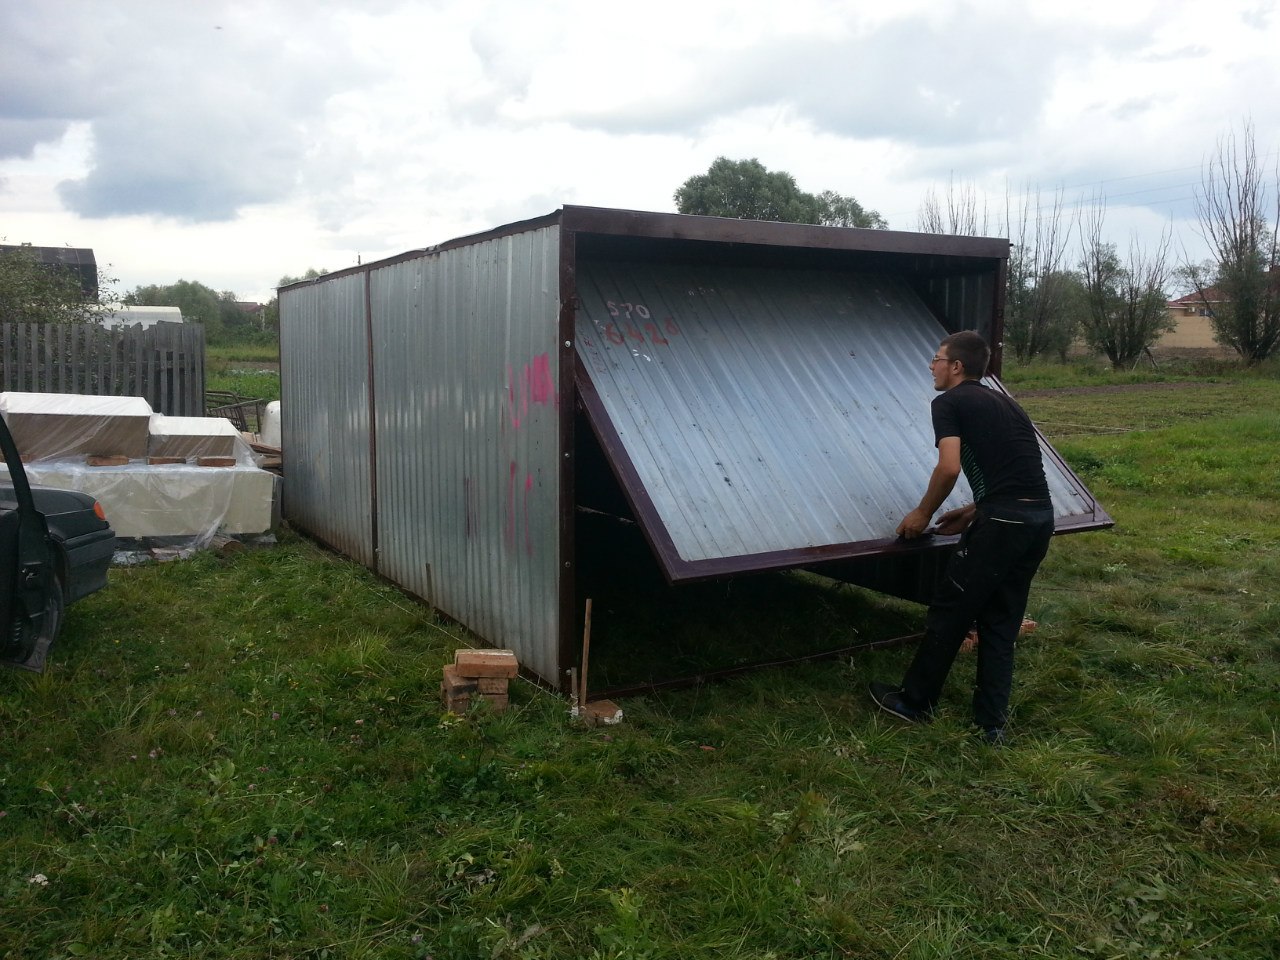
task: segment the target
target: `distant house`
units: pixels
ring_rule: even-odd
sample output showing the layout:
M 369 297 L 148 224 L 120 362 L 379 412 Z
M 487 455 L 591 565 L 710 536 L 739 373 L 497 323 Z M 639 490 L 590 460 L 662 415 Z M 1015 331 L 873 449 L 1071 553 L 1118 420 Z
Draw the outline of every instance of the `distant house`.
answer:
M 1223 303 L 1226 298 L 1216 287 L 1207 287 L 1201 292 L 1195 292 L 1168 302 L 1167 307 L 1170 319 L 1176 325 L 1172 331 L 1163 335 L 1154 345 L 1155 349 L 1165 351 L 1211 352 L 1225 355 L 1233 352 L 1215 341 L 1212 323 L 1216 305 Z
M 89 301 L 97 300 L 99 292 L 98 287 L 98 270 L 93 250 L 89 248 L 51 247 L 42 247 L 29 244 L 19 245 L 0 245 L 0 255 L 14 251 L 23 251 L 35 257 L 37 261 L 52 270 L 69 272 L 76 277 L 79 282 L 83 298 Z
M 1233 355 L 1234 351 L 1215 342 L 1212 320 L 1221 307 L 1230 301 L 1228 294 L 1216 286 L 1209 286 L 1167 303 L 1170 318 L 1176 325 L 1175 330 L 1161 338 L 1154 346 L 1165 351 L 1214 352 L 1223 355 Z M 1268 271 L 1269 282 L 1273 296 L 1280 293 L 1280 266 L 1271 266 Z

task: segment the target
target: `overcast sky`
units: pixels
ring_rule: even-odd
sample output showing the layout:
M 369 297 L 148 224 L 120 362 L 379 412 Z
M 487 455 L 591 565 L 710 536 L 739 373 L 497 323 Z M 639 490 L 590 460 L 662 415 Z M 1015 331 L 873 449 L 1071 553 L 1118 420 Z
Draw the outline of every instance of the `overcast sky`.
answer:
M 0 236 L 5 242 L 92 247 L 125 291 L 141 284 L 196 280 L 251 300 L 268 300 L 279 277 L 315 267 L 335 270 L 577 204 L 672 212 L 674 189 L 722 155 L 788 171 L 806 191 L 836 190 L 882 213 L 893 229 L 914 230 L 928 188 L 944 193 L 950 177 L 988 198 L 994 234 L 1007 197 L 1038 188 L 1045 204 L 1059 188 L 1069 205 L 1100 192 L 1107 196 L 1106 234 L 1125 247 L 1131 232 L 1152 243 L 1166 226 L 1196 260 L 1205 253 L 1195 228 L 1193 196 L 1218 139 L 1252 119 L 1259 151 L 1273 170 L 1280 144 L 1280 15 L 1274 0 L 1081 0 L 1072 3 L 988 0 L 652 0 L 628 5 L 598 0 L 365 0 L 361 2 L 173 0 L 0 0 Z

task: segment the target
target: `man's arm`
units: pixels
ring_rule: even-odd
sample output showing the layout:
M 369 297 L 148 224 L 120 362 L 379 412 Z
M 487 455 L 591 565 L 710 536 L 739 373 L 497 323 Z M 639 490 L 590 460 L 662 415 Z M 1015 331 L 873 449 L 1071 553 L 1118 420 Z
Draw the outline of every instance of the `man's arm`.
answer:
M 934 513 L 946 499 L 952 490 L 961 472 L 961 442 L 959 437 L 944 437 L 938 443 L 938 460 L 931 475 L 927 488 L 918 506 L 907 515 L 898 526 L 896 532 L 901 538 L 912 539 L 919 537 L 928 526 Z

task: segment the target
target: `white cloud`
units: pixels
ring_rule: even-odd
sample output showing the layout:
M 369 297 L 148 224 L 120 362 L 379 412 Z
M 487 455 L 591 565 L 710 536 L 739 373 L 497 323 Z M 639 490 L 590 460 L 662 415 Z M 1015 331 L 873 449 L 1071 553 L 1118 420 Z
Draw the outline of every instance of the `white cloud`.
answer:
M 1280 122 L 1280 95 L 1274 63 L 1280 25 L 1256 0 L 1090 0 L 1072 5 L 1026 0 L 926 0 L 874 5 L 855 1 L 663 0 L 624 6 L 579 0 L 454 0 L 351 2 L 211 0 L 197 4 L 134 0 L 0 5 L 0 232 L 13 240 L 95 247 L 100 260 L 114 262 L 127 286 L 186 278 L 261 298 L 278 277 L 314 266 L 332 269 L 540 214 L 567 203 L 670 210 L 675 187 L 723 154 L 791 172 L 803 188 L 852 194 L 900 228 L 911 229 L 925 191 L 955 179 L 975 184 L 994 207 L 1031 184 L 1081 195 L 1100 189 L 1113 198 L 1108 222 L 1144 230 L 1186 215 L 1199 164 L 1218 136 L 1251 115 L 1264 151 Z

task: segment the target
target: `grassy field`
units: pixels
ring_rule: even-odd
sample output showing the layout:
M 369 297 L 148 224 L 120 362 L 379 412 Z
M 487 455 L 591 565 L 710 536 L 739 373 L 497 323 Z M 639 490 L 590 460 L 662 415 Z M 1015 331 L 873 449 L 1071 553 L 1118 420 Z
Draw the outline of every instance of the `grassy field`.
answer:
M 468 637 L 357 567 L 288 535 L 278 547 L 114 571 L 110 588 L 70 608 L 66 633 L 47 675 L 0 675 L 0 957 L 458 958 L 1189 958 L 1251 960 L 1276 956 L 1280 935 L 1280 605 L 1280 382 L 1273 372 L 1091 382 L 1132 390 L 1038 393 L 1080 383 L 1062 372 L 1010 371 L 1009 382 L 1118 522 L 1113 530 L 1057 539 L 1033 592 L 1030 613 L 1041 626 L 1021 644 L 1010 748 L 996 752 L 976 742 L 966 724 L 971 658 L 958 662 L 938 722 L 916 729 L 872 711 L 862 685 L 901 673 L 909 648 L 747 675 L 728 683 L 628 700 L 624 725 L 592 731 L 575 726 L 561 700 L 522 681 L 507 715 L 442 716 L 435 693 L 441 667 Z M 708 632 L 780 653 L 920 627 L 919 609 L 792 574 L 706 589 L 696 603 L 653 610 L 628 641 L 681 650 Z M 600 670 L 626 674 L 625 646 L 599 638 Z
M 205 362 L 206 389 L 212 391 L 226 391 L 248 398 L 270 401 L 280 399 L 279 357 L 277 344 L 232 344 L 207 346 Z

